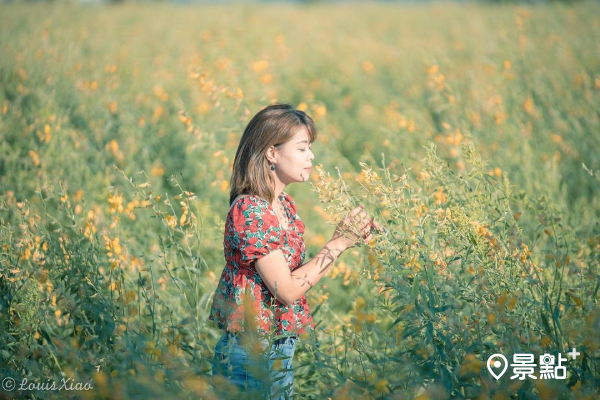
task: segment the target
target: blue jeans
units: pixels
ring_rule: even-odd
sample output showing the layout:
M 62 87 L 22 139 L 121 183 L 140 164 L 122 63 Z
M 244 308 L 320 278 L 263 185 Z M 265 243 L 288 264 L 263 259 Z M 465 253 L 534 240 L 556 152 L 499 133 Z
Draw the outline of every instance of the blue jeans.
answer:
M 218 381 L 214 381 L 215 375 L 223 375 L 241 391 L 242 398 L 272 400 L 293 399 L 293 370 L 292 361 L 296 343 L 296 337 L 286 337 L 274 341 L 268 350 L 269 344 L 266 339 L 249 339 L 241 334 L 233 334 L 225 331 L 215 346 L 215 354 L 213 362 L 213 380 L 219 391 Z M 238 393 L 235 398 L 240 398 Z

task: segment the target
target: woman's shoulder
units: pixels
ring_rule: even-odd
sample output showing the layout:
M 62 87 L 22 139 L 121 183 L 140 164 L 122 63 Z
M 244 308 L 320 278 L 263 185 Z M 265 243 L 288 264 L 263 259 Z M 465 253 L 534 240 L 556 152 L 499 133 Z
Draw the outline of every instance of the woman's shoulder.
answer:
M 259 196 L 250 194 L 239 194 L 234 200 L 230 207 L 230 214 L 232 211 L 240 213 L 240 211 L 244 212 L 250 209 L 255 212 L 258 211 L 263 211 L 268 209 L 269 204 L 267 200 Z
M 279 223 L 276 214 L 270 206 L 268 201 L 259 196 L 251 195 L 239 195 L 234 201 L 232 205 L 226 221 L 226 234 L 230 234 L 237 231 L 238 233 L 243 232 L 257 232 L 257 231 L 266 232 L 272 228 L 279 229 Z
M 265 199 L 257 195 L 249 194 L 239 194 L 234 200 L 230 207 L 230 212 L 235 209 L 237 212 L 252 209 L 254 212 L 259 210 L 265 212 L 269 210 L 270 203 Z M 279 196 L 280 200 L 288 204 L 290 209 L 295 213 L 296 211 L 296 204 L 293 198 L 286 192 L 282 191 Z

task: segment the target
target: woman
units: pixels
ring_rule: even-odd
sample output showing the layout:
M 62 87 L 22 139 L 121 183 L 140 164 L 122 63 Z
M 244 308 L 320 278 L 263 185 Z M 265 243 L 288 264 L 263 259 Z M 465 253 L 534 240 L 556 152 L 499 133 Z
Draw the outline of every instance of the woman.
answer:
M 298 215 L 294 201 L 283 189 L 293 182 L 307 182 L 314 156 L 310 148 L 316 137 L 316 130 L 312 119 L 303 112 L 285 104 L 268 106 L 255 115 L 245 129 L 235 156 L 231 179 L 230 206 L 224 233 L 224 252 L 226 263 L 214 296 L 209 318 L 225 331 L 216 345 L 212 376 L 223 375 L 252 398 L 284 399 L 293 397 L 293 375 L 292 360 L 298 334 L 313 331 L 314 326 L 305 293 L 323 277 L 341 253 L 352 246 L 372 240 L 371 228 L 380 229 L 379 225 L 370 220 L 362 206 L 352 210 L 336 228 L 333 236 L 312 260 L 304 264 L 305 246 L 303 235 L 305 226 Z

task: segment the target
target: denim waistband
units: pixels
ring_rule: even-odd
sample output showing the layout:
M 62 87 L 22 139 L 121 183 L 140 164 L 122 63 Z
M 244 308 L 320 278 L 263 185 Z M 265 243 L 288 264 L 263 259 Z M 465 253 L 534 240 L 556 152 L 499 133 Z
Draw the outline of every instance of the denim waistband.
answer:
M 290 339 L 297 340 L 297 336 L 295 335 L 291 335 L 287 336 L 281 337 L 280 338 L 273 341 L 273 344 L 280 344 Z M 225 331 L 225 334 L 230 338 L 234 337 L 237 338 L 244 333 L 242 332 L 235 332 Z M 261 339 L 266 340 L 266 337 Z

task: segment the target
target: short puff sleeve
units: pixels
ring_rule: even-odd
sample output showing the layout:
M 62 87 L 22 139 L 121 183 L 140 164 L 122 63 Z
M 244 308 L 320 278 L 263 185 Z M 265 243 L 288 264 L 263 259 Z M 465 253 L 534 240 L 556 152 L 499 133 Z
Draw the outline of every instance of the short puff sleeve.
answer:
M 266 200 L 252 196 L 245 196 L 234 205 L 232 211 L 232 218 L 234 238 L 233 243 L 241 255 L 242 262 L 247 265 L 261 258 L 282 246 L 284 242 L 284 236 L 276 215 L 270 208 Z

